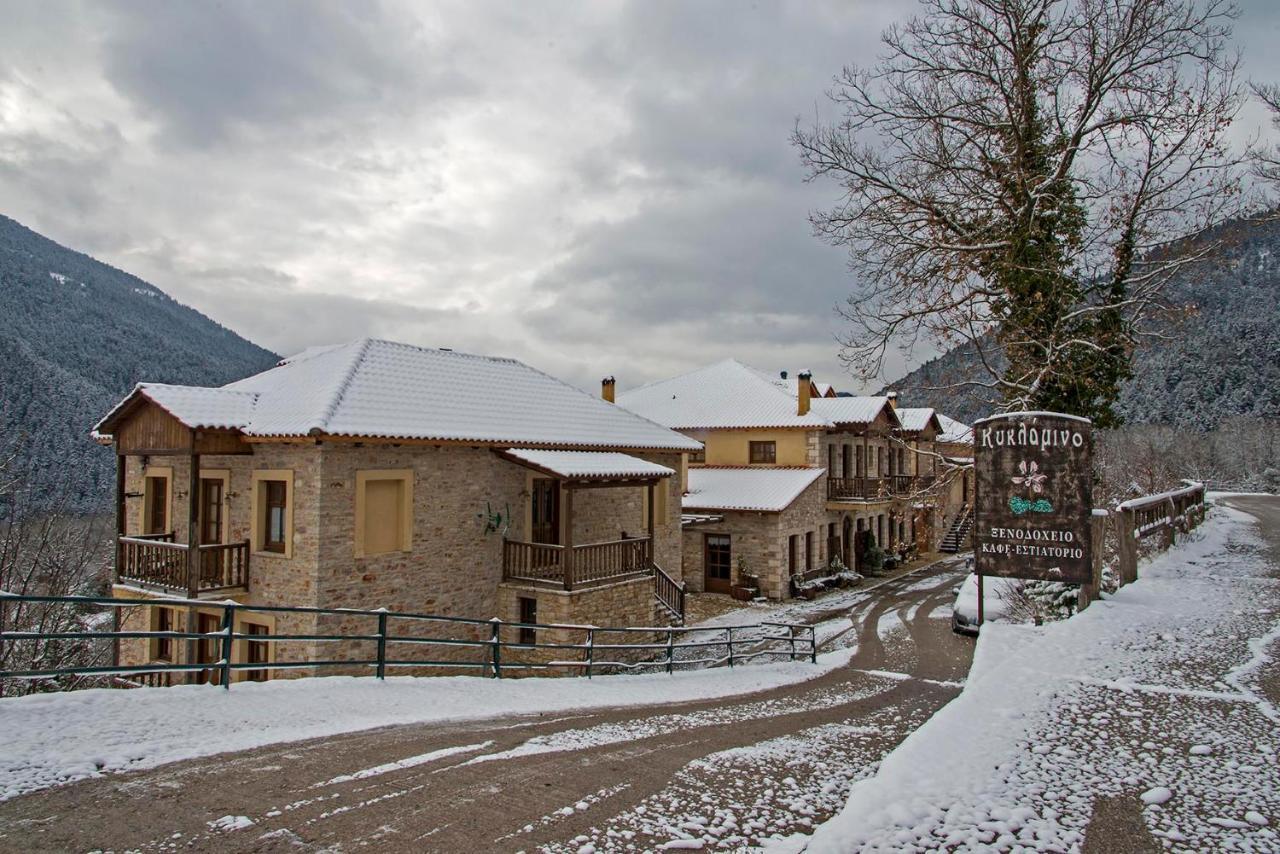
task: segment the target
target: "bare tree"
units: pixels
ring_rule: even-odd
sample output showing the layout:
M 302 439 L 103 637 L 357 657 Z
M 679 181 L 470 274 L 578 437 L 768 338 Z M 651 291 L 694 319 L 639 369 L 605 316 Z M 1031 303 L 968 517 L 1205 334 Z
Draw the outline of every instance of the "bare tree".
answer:
M 110 536 L 106 518 L 67 513 L 60 509 L 73 492 L 72 484 L 33 483 L 20 473 L 16 453 L 0 457 L 0 592 L 30 596 L 103 596 L 107 584 Z M 112 648 L 109 641 L 74 639 L 31 639 L 14 640 L 0 644 L 0 670 L 37 670 L 110 665 Z M 110 628 L 111 613 L 59 603 L 18 602 L 0 604 L 0 623 L 6 631 L 42 634 L 82 632 Z M 65 677 L 33 680 L 0 680 L 0 696 L 73 688 L 102 681 L 92 677 Z
M 1254 160 L 1254 172 L 1256 176 L 1275 185 L 1280 187 L 1280 144 L 1255 146 L 1252 153 Z M 1273 127 L 1280 132 L 1280 85 L 1253 83 L 1251 87 L 1255 95 L 1264 103 L 1271 113 Z
M 841 346 L 844 363 L 862 377 L 878 376 L 890 347 L 970 345 L 987 375 L 975 383 L 1005 409 L 1054 408 L 1113 422 L 1112 404 L 1147 320 L 1161 308 L 1161 289 L 1178 270 L 1213 251 L 1209 242 L 1184 240 L 1236 213 L 1240 205 L 1240 159 L 1228 151 L 1224 135 L 1241 102 L 1236 56 L 1226 48 L 1236 9 L 1220 0 L 925 0 L 925 14 L 884 32 L 884 57 L 871 68 L 846 67 L 829 96 L 844 115 L 837 123 L 796 129 L 793 138 L 811 179 L 833 178 L 844 190 L 838 204 L 811 217 L 818 236 L 848 249 L 857 284 L 842 310 L 852 327 Z

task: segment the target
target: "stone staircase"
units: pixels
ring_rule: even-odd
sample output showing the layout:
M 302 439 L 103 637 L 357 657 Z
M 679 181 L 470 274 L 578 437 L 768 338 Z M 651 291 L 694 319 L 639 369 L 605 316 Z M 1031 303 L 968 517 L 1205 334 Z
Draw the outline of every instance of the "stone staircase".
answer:
M 952 525 L 943 538 L 939 546 L 939 551 L 945 553 L 956 553 L 969 547 L 973 521 L 972 507 L 965 507 L 957 516 Z

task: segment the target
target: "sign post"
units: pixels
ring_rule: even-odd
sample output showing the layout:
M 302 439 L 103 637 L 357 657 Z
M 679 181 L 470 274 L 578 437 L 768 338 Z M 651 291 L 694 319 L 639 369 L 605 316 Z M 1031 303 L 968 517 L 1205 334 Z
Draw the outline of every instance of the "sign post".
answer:
M 1092 581 L 1092 433 L 1089 419 L 1057 413 L 1039 412 L 1014 412 L 979 420 L 974 424 L 975 506 L 974 548 L 979 587 L 979 624 L 982 616 L 982 578 L 987 576 L 1084 584 Z

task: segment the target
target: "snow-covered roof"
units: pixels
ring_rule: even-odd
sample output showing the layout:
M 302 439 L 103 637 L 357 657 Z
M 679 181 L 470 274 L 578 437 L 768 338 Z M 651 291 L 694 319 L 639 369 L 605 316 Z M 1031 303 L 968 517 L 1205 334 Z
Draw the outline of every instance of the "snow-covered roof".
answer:
M 811 412 L 817 413 L 833 424 L 868 424 L 874 421 L 881 412 L 887 408 L 891 414 L 894 410 L 889 406 L 889 399 L 885 396 L 856 396 L 854 397 L 819 398 L 811 400 Z M 890 420 L 896 423 L 896 419 L 891 415 Z
M 798 415 L 796 397 L 761 372 L 732 359 L 727 360 L 672 378 L 652 383 L 618 394 L 617 405 L 671 428 L 683 430 L 745 428 L 803 427 L 818 428 L 832 426 L 826 419 L 812 410 L 804 416 Z
M 815 382 L 814 384 L 819 396 L 825 397 L 834 396 L 835 394 L 835 390 L 833 385 L 829 383 L 825 383 Z
M 919 432 L 925 430 L 936 418 L 936 411 L 931 408 L 898 408 L 894 410 L 905 432 Z M 934 426 L 941 430 L 941 422 L 937 421 Z
M 99 428 L 111 421 L 137 393 L 141 393 L 162 409 L 192 429 L 243 429 L 251 420 L 258 397 L 257 393 L 216 388 L 195 387 L 155 383 L 138 383 L 131 394 L 115 406 L 100 423 Z
M 730 467 L 691 467 L 688 472 L 689 484 L 682 503 L 684 510 L 747 510 L 777 512 L 786 509 L 812 484 L 823 474 L 824 468 L 752 468 Z
M 139 395 L 159 404 L 188 426 L 233 428 L 253 437 L 292 437 L 312 435 L 470 441 L 512 445 L 568 445 L 581 447 L 698 450 L 701 444 L 512 359 L 466 354 L 375 339 L 362 339 L 345 344 L 313 348 L 281 362 L 277 367 L 219 388 L 140 385 L 94 429 L 109 434 L 126 403 Z
M 973 432 L 971 427 L 961 422 L 940 413 L 936 413 L 943 430 L 937 437 L 937 441 L 947 443 L 972 443 L 973 437 Z
M 675 474 L 674 469 L 617 452 L 549 450 L 514 448 L 506 451 L 507 455 L 544 471 L 566 478 L 637 478 L 668 477 Z

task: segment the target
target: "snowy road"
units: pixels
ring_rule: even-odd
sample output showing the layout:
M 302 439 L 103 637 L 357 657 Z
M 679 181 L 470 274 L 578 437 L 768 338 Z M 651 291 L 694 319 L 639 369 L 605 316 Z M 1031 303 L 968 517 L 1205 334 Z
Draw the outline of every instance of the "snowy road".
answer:
M 1176 548 L 1141 564 L 1139 581 L 1070 620 L 1041 627 L 995 625 L 984 631 L 964 693 L 886 759 L 875 778 L 855 786 L 846 809 L 807 841 L 807 852 L 932 850 L 955 851 L 1280 851 L 1280 510 L 1280 498 L 1232 496 Z
M 818 629 L 828 648 L 858 646 L 850 665 L 816 679 L 751 695 L 652 707 L 447 724 L 400 726 L 177 763 L 146 771 L 84 781 L 0 803 L 0 851 L 136 850 L 305 851 L 369 847 L 382 851 L 616 851 L 690 847 L 737 849 L 774 837 L 808 832 L 841 808 L 853 783 L 874 773 L 881 758 L 958 693 L 971 659 L 973 642 L 950 633 L 948 607 L 963 576 L 955 561 L 884 583 L 867 597 L 852 597 L 852 616 L 830 613 Z M 199 721 L 171 721 L 174 740 L 198 737 Z

